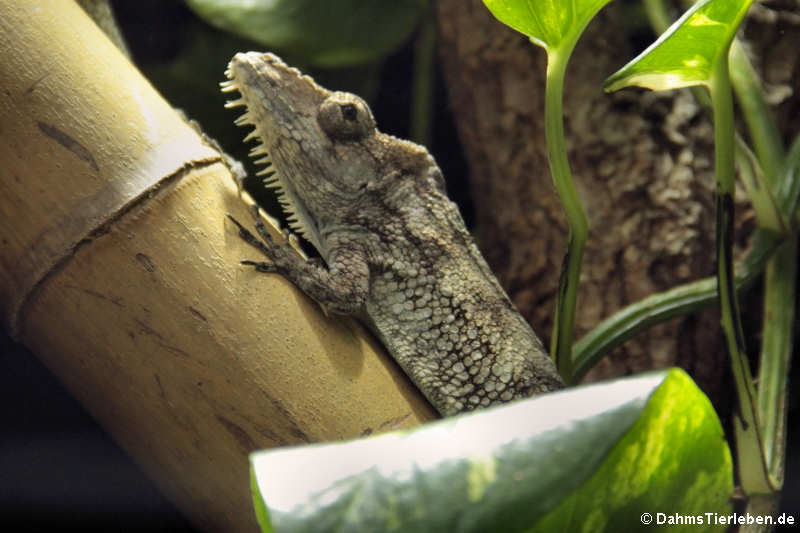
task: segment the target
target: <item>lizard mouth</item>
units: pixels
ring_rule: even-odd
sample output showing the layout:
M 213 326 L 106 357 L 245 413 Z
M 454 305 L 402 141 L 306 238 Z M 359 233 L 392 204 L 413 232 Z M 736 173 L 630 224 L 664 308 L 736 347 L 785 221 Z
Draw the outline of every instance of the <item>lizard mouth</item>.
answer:
M 226 108 L 245 107 L 245 112 L 234 121 L 237 126 L 244 127 L 252 126 L 254 128 L 244 137 L 244 143 L 255 139 L 258 143 L 250 149 L 249 155 L 256 165 L 263 165 L 262 169 L 256 172 L 256 176 L 263 176 L 263 183 L 266 188 L 274 189 L 279 203 L 287 218 L 287 222 L 292 231 L 297 233 L 310 242 L 317 250 L 321 250 L 317 230 L 303 203 L 279 171 L 274 165 L 265 142 L 269 137 L 266 131 L 262 131 L 263 126 L 262 121 L 256 120 L 251 111 L 253 108 L 248 100 L 248 92 L 238 85 L 236 79 L 236 71 L 238 56 L 248 54 L 238 54 L 231 62 L 225 73 L 228 80 L 220 83 L 222 93 L 228 93 L 237 91 L 241 94 L 240 98 L 228 101 L 225 105 Z M 242 60 L 247 61 L 246 57 Z

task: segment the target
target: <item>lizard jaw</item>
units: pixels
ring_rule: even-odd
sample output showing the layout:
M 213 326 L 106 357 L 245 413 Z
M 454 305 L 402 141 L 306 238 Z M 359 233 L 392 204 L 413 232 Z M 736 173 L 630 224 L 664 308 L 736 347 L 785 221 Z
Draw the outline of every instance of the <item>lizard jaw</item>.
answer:
M 222 93 L 238 91 L 242 97 L 227 102 L 224 107 L 231 108 L 244 106 L 246 111 L 235 120 L 235 124 L 240 127 L 253 126 L 252 130 L 245 136 L 244 141 L 256 140 L 257 144 L 250 150 L 249 155 L 255 164 L 265 166 L 255 174 L 262 177 L 265 188 L 275 189 L 277 199 L 287 217 L 289 227 L 311 243 L 317 250 L 321 251 L 319 232 L 317 227 L 302 201 L 294 191 L 290 184 L 273 164 L 265 140 L 269 138 L 266 131 L 262 131 L 262 121 L 255 120 L 250 111 L 251 106 L 248 100 L 248 92 L 237 83 L 236 72 L 237 61 L 247 61 L 248 54 L 237 54 L 231 62 L 225 73 L 228 80 L 220 83 Z

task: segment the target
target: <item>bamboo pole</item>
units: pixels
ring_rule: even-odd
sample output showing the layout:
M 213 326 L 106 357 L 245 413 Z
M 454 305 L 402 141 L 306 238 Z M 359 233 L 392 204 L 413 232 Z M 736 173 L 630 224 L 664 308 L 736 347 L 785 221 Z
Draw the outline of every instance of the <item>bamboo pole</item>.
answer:
M 413 427 L 436 416 L 412 385 L 358 324 L 348 319 L 323 316 L 317 306 L 279 276 L 260 274 L 238 265 L 238 260 L 255 256 L 225 220 L 225 212 L 250 220 L 234 183 L 220 159 L 138 73 L 73 2 L 0 0 L 0 140 L 0 319 L 13 336 L 31 348 L 197 526 L 208 531 L 257 531 L 250 502 L 247 453 L 260 448 L 355 437 L 392 429 Z

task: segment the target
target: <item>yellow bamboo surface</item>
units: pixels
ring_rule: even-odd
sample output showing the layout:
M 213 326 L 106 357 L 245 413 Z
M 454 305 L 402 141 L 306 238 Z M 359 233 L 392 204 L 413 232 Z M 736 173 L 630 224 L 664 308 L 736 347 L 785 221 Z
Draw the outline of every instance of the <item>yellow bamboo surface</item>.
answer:
M 434 412 L 392 362 L 357 324 L 349 319 L 323 316 L 317 306 L 279 276 L 260 274 L 238 265 L 240 258 L 259 258 L 224 218 L 226 211 L 249 223 L 250 217 L 217 153 L 207 147 L 115 48 L 76 5 L 69 1 L 0 0 L 0 231 L 0 320 L 13 335 L 35 352 L 197 526 L 208 531 L 257 531 L 250 501 L 247 454 L 259 448 L 356 437 L 392 429 L 412 427 L 435 417 Z

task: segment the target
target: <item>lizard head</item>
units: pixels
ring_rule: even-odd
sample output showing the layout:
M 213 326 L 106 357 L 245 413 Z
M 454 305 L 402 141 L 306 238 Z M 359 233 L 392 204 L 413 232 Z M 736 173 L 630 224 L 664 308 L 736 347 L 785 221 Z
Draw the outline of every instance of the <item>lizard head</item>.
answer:
M 385 142 L 388 136 L 378 132 L 370 108 L 360 97 L 349 93 L 329 91 L 270 53 L 237 53 L 230 63 L 226 74 L 229 80 L 221 84 L 223 92 L 238 91 L 242 97 L 228 103 L 226 107 L 246 106 L 246 111 L 235 123 L 255 127 L 244 140 L 256 139 L 260 142 L 251 151 L 251 156 L 259 157 L 255 163 L 267 165 L 257 174 L 265 176 L 265 186 L 277 189 L 279 200 L 288 217 L 291 228 L 305 237 L 325 256 L 321 235 L 327 226 L 335 226 L 341 222 L 342 214 L 351 211 L 369 189 L 379 187 L 398 169 L 408 168 L 408 174 L 415 173 L 420 166 L 436 166 L 424 148 L 405 141 Z

